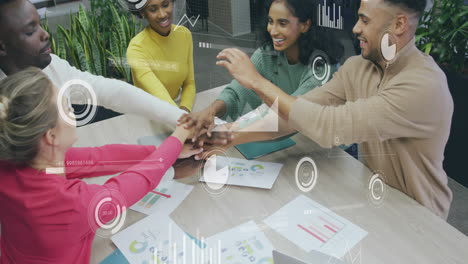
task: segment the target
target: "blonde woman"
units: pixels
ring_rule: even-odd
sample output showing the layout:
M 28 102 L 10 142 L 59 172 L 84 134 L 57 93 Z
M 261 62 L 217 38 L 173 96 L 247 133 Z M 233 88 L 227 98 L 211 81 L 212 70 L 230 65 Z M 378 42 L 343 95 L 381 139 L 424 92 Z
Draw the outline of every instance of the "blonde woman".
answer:
M 158 149 L 153 146 L 127 145 L 110 145 L 94 148 L 71 148 L 76 139 L 75 126 L 62 119 L 57 106 L 64 105 L 62 109 L 73 121 L 73 111 L 62 97 L 57 99 L 57 89 L 40 69 L 29 68 L 23 71 L 13 74 L 0 82 L 0 194 L 1 252 L 0 263 L 51 263 L 89 263 L 92 243 L 97 228 L 116 217 L 115 213 L 107 216 L 105 212 L 99 212 L 99 221 L 93 217 L 89 218 L 89 211 L 94 212 L 102 198 L 111 197 L 114 205 L 127 208 L 138 201 L 157 186 L 166 171 L 178 157 L 186 157 L 200 151 L 182 147 L 190 131 L 178 126 L 172 135 L 164 141 Z M 81 178 L 115 174 L 121 172 L 120 175 L 111 178 L 102 185 L 86 184 Z M 103 165 L 107 161 L 118 161 L 118 165 Z

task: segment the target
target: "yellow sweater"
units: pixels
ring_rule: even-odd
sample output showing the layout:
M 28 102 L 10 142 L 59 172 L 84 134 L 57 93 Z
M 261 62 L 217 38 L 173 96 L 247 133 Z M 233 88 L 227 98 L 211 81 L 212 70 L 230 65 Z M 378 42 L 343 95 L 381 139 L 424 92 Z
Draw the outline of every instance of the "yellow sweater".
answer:
M 182 87 L 180 105 L 185 107 L 191 111 L 196 92 L 194 76 L 193 55 L 193 46 L 191 33 L 186 27 L 180 26 L 175 30 L 176 25 L 172 25 L 171 33 L 167 37 L 162 36 L 154 31 L 148 26 L 132 39 L 127 50 L 127 59 L 131 67 L 133 77 L 133 81 L 136 86 L 155 96 L 172 104 L 178 106 L 174 101 L 179 95 L 180 90 Z

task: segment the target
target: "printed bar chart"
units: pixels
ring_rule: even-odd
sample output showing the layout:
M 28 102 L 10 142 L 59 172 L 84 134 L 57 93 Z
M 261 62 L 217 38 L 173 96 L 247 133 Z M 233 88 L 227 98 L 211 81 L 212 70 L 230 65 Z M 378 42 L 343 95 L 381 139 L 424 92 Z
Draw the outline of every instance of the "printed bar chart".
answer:
M 147 208 L 151 208 L 161 197 L 170 198 L 170 195 L 166 194 L 168 190 L 167 188 L 164 188 L 160 190 L 158 189 L 155 190 L 157 191 L 152 191 L 147 194 L 138 204 L 140 206 Z
M 318 215 L 314 215 L 307 220 L 308 225 L 304 224 L 299 224 L 296 226 L 309 234 L 317 240 L 324 244 L 328 242 L 331 239 L 346 226 L 338 220 L 333 218 L 325 213 L 320 212 L 322 213 Z

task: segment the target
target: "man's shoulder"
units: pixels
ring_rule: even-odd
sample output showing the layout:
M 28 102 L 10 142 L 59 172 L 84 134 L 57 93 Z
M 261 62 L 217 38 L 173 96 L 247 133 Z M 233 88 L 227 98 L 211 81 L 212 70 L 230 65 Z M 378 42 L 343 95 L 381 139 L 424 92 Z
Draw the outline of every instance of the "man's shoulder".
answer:
M 402 69 L 401 68 L 398 75 L 405 80 L 414 80 L 414 83 L 422 86 L 429 87 L 434 86 L 447 85 L 446 75 L 432 57 L 418 50 L 417 49 L 408 59 L 407 57 L 407 62 Z
M 370 61 L 366 59 L 365 59 L 360 55 L 353 55 L 355 56 L 350 56 L 337 70 L 337 72 L 351 76 L 355 76 L 354 77 L 363 75 L 365 72 L 369 72 L 370 68 L 374 67 L 374 64 Z

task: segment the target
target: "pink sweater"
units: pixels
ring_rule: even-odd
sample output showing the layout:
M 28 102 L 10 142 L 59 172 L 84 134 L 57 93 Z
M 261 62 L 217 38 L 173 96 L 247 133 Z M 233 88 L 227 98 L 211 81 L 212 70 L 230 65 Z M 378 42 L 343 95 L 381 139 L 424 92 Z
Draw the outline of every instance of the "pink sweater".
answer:
M 107 195 L 117 193 L 125 200 L 125 204 L 118 204 L 127 208 L 138 201 L 157 186 L 165 172 L 176 160 L 183 146 L 176 137 L 168 137 L 156 152 L 154 146 L 124 145 L 110 145 L 94 148 L 71 148 L 66 155 L 65 165 L 66 177 L 35 170 L 29 167 L 20 167 L 0 161 L 0 180 L 1 264 L 14 263 L 42 264 L 67 263 L 89 263 L 92 243 L 97 225 L 93 217 L 89 217 L 88 211 L 94 212 L 99 200 Z M 123 171 L 120 175 L 111 178 L 104 185 L 88 184 L 79 179 L 83 178 L 114 174 Z M 105 224 L 117 215 L 99 215 Z

